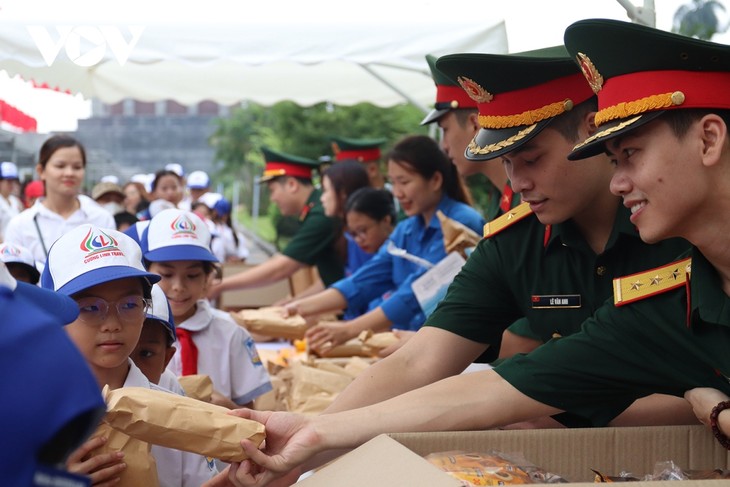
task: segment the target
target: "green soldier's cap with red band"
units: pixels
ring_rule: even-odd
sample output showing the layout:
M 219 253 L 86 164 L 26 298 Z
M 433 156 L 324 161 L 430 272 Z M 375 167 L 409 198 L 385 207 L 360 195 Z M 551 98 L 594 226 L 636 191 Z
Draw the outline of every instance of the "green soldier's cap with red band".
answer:
M 436 101 L 433 108 L 421 122 L 421 125 L 429 124 L 437 121 L 448 112 L 459 109 L 473 109 L 477 108 L 477 103 L 468 96 L 458 83 L 447 76 L 436 67 L 437 58 L 429 54 L 426 59 L 430 69 L 432 77 L 436 85 Z
M 494 159 L 517 149 L 538 134 L 551 123 L 553 119 L 594 96 L 578 68 L 562 45 L 538 50 L 506 55 L 484 54 L 454 54 L 441 57 L 437 61 L 437 68 L 460 84 L 478 106 L 480 129 L 465 151 L 466 159 L 480 161 Z
M 581 159 L 603 152 L 607 141 L 645 124 L 670 110 L 695 108 L 714 109 L 730 109 L 730 46 L 708 42 L 628 22 L 600 19 L 589 19 L 574 23 L 567 28 L 564 39 L 566 47 L 583 72 L 589 84 L 598 96 L 598 111 L 595 118 L 597 132 L 576 146 L 569 159 Z
M 381 146 L 386 143 L 386 138 L 359 139 L 340 137 L 332 137 L 331 140 L 332 149 L 334 154 L 335 161 L 354 160 L 361 162 L 379 161 L 381 157 Z
M 312 170 L 318 167 L 320 163 L 314 160 L 281 152 L 277 152 L 263 146 L 261 149 L 265 159 L 265 167 L 263 176 L 258 180 L 261 182 L 266 182 L 278 177 L 288 176 L 291 177 L 297 177 L 311 180 L 312 176 Z

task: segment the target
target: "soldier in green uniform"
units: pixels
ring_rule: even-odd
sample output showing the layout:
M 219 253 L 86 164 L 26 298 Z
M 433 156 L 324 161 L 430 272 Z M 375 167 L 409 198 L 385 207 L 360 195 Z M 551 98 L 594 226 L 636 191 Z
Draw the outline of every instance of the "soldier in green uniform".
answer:
M 387 187 L 387 183 L 381 167 L 381 148 L 386 143 L 386 138 L 359 139 L 340 137 L 332 137 L 331 143 L 335 161 L 354 160 L 364 164 L 364 166 L 367 171 L 371 186 L 380 189 Z
M 612 294 L 612 278 L 668 262 L 690 246 L 679 238 L 654 245 L 643 243 L 620 200 L 608 190 L 614 167 L 603 153 L 579 165 L 566 159 L 575 144 L 590 135 L 596 98 L 577 67 L 562 46 L 523 55 L 454 54 L 439 58 L 438 67 L 457 80 L 478 101 L 481 130 L 467 148 L 467 157 L 481 161 L 476 164 L 504 164 L 513 186 L 526 202 L 486 225 L 484 237 L 451 285 L 443 301 L 418 332 L 395 353 L 372 366 L 366 380 L 356 379 L 336 400 L 327 412 L 350 409 L 372 403 L 460 372 L 479 357 L 485 362 L 497 358 L 504 330 L 514 322 L 529 329 L 517 331 L 535 338 L 517 344 L 525 352 L 554 337 L 573 334 Z M 655 415 L 654 421 L 690 421 L 694 418 L 682 400 L 661 397 L 662 410 L 673 411 L 665 416 Z M 618 424 L 647 421 L 628 414 Z M 676 416 L 670 402 L 685 410 Z
M 366 408 L 306 418 L 286 413 L 242 411 L 238 415 L 264 422 L 272 447 L 260 453 L 253 443 L 244 441 L 244 449 L 254 463 L 244 464 L 236 476 L 236 485 L 261 485 L 324 449 L 352 447 L 382 432 L 483 429 L 565 410 L 585 417 L 595 424 L 605 424 L 636 399 L 657 391 L 687 398 L 699 419 L 710 427 L 721 444 L 730 450 L 730 312 L 730 221 L 730 92 L 716 88 L 730 82 L 730 47 L 671 34 L 635 24 L 605 20 L 582 20 L 568 27 L 564 40 L 571 54 L 576 57 L 598 97 L 597 131 L 577 147 L 572 157 L 587 157 L 608 150 L 617 167 L 610 186 L 632 212 L 631 219 L 647 242 L 681 235 L 693 244 L 687 259 L 617 280 L 614 303 L 609 303 L 583 324 L 582 332 L 552 341 L 529 354 L 517 356 L 492 370 L 453 377 Z
M 344 277 L 344 260 L 335 249 L 336 240 L 342 236 L 335 220 L 325 215 L 320 202 L 320 191 L 312 185 L 312 170 L 318 166 L 319 162 L 297 156 L 262 148 L 266 162 L 264 174 L 260 181 L 268 185 L 271 201 L 277 205 L 283 215 L 299 215 L 301 226 L 281 254 L 276 254 L 261 264 L 238 274 L 224 278 L 221 282 L 213 286 L 207 297 L 214 299 L 225 291 L 263 286 L 289 277 L 299 269 L 308 266 L 316 266 L 323 283 L 327 286 Z
M 479 129 L 477 102 L 470 98 L 464 90 L 436 67 L 436 57 L 427 54 L 426 58 L 436 87 L 436 101 L 433 108 L 422 121 L 421 125 L 436 123 L 441 130 L 441 146 L 457 168 L 458 172 L 465 180 L 472 194 L 474 204 L 488 222 L 520 203 L 519 194 L 513 191 L 502 168 L 495 164 L 477 164 L 465 158 L 465 149 Z

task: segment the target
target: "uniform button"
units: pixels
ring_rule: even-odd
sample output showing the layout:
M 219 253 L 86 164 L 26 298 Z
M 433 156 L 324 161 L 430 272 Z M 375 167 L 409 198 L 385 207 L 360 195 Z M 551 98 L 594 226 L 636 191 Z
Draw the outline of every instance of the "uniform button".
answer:
M 596 268 L 596 272 L 598 276 L 604 276 L 607 270 L 605 266 L 599 266 Z

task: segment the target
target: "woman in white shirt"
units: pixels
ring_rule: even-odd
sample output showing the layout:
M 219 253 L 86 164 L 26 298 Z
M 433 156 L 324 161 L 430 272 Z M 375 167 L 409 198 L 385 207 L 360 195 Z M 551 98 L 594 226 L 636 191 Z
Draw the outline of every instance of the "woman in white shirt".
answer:
M 84 181 L 86 162 L 85 150 L 80 142 L 67 135 L 54 135 L 42 145 L 36 170 L 40 178 L 45 184 L 45 197 L 39 198 L 34 205 L 11 219 L 5 231 L 5 241 L 23 246 L 30 250 L 40 269 L 45 265 L 48 250 L 58 237 L 81 224 L 88 223 L 104 228 L 115 229 L 115 223 L 112 216 L 88 196 L 81 194 L 81 188 Z

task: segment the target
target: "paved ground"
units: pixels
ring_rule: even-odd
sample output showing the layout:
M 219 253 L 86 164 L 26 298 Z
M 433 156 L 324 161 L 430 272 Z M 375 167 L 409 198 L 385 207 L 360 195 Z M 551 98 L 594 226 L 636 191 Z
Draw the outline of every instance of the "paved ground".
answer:
M 261 239 L 260 237 L 249 230 L 244 228 L 239 229 L 243 233 L 247 240 L 249 245 L 250 254 L 247 263 L 256 264 L 263 262 L 276 252 L 274 245 Z

